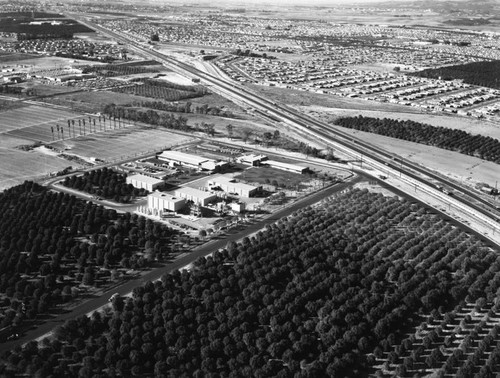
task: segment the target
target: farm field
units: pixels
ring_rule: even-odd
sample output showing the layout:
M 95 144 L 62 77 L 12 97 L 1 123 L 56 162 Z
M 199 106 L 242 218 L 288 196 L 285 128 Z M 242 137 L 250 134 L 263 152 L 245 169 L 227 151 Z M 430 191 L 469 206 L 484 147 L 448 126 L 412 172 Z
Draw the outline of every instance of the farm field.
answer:
M 52 143 L 53 147 L 62 150 L 66 149 L 68 154 L 89 158 L 96 157 L 107 161 L 111 161 L 123 158 L 131 157 L 148 152 L 156 151 L 189 141 L 191 138 L 182 135 L 171 133 L 163 129 L 155 129 L 139 126 L 127 126 L 124 128 L 95 133 L 79 137 L 69 140 Z
M 14 147 L 24 145 L 31 145 L 36 142 L 50 143 L 52 139 L 51 127 L 56 128 L 56 124 L 66 125 L 67 119 L 76 119 L 75 114 L 68 111 L 33 105 L 7 110 L 1 113 L 2 122 L 0 124 L 0 154 L 2 163 L 0 167 L 0 190 L 19 184 L 29 179 L 45 176 L 52 172 L 58 171 L 72 165 L 75 169 L 81 166 L 63 159 L 53 154 L 41 154 L 37 151 L 23 151 Z
M 61 170 L 71 165 L 74 169 L 80 166 L 74 163 L 52 155 L 42 155 L 34 151 L 23 151 L 13 148 L 7 148 L 0 146 L 0 192 L 7 188 L 23 183 L 26 180 L 31 180 L 35 178 L 45 176 L 53 172 Z M 0 136 L 1 140 L 4 136 Z
M 130 94 L 107 91 L 97 91 L 89 92 L 85 91 L 83 92 L 75 93 L 57 96 L 59 98 L 52 100 L 56 102 L 60 99 L 66 103 L 69 102 L 88 104 L 95 108 L 95 111 L 102 111 L 103 106 L 109 103 L 113 103 L 117 105 L 125 105 L 133 103 L 134 101 L 139 102 L 144 102 L 151 101 L 151 98 L 136 96 Z
M 50 127 L 55 126 L 58 122 L 61 126 L 65 125 L 68 119 L 74 119 L 78 118 L 75 114 L 69 111 L 36 105 L 29 105 L 29 106 L 8 110 L 1 113 L 0 135 L 5 134 L 28 140 L 48 142 L 51 140 L 51 134 Z
M 21 61 L 27 61 L 23 63 L 25 64 L 32 64 L 30 59 L 35 59 L 39 58 L 39 56 L 34 54 L 32 55 L 18 53 L 14 53 L 0 52 L 0 63 L 6 63 L 15 62 L 15 63 L 20 65 Z

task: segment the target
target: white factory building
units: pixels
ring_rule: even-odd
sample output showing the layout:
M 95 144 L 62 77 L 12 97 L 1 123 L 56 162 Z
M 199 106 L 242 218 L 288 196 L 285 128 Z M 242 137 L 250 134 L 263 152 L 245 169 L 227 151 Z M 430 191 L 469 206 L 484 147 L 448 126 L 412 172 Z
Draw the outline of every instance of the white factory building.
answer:
M 216 200 L 217 196 L 213 192 L 208 192 L 193 188 L 187 187 L 182 187 L 175 190 L 175 196 L 188 200 L 192 201 L 198 205 L 205 206 L 210 203 Z
M 209 181 L 208 184 L 211 187 L 219 187 L 223 191 L 227 193 L 235 193 L 242 197 L 250 197 L 256 194 L 261 188 L 259 185 L 259 187 L 239 182 L 238 183 L 235 179 L 223 176 L 221 176 Z
M 167 150 L 156 156 L 158 159 L 163 161 L 168 162 L 171 167 L 180 166 L 185 166 L 198 169 L 211 171 L 216 169 L 219 165 L 222 169 L 224 167 L 229 163 L 225 162 L 217 161 L 207 158 L 185 153 L 180 151 Z
M 148 202 L 148 208 L 152 210 L 163 211 L 167 210 L 175 212 L 181 209 L 185 206 L 186 200 L 183 198 L 176 197 L 169 194 L 162 192 L 156 191 L 150 194 L 149 194 L 147 198 Z
M 264 161 L 268 159 L 268 157 L 264 155 L 260 155 L 251 154 L 247 155 L 244 155 L 238 158 L 238 160 L 240 163 L 252 166 L 258 166 Z
M 304 167 L 299 165 L 286 163 L 272 160 L 266 160 L 261 162 L 262 165 L 266 165 L 270 167 L 290 172 L 302 174 L 306 172 L 308 169 L 308 167 Z
M 126 181 L 127 184 L 132 184 L 135 188 L 142 189 L 142 188 L 152 192 L 165 184 L 163 180 L 144 175 L 140 174 L 135 174 L 137 175 L 127 176 Z

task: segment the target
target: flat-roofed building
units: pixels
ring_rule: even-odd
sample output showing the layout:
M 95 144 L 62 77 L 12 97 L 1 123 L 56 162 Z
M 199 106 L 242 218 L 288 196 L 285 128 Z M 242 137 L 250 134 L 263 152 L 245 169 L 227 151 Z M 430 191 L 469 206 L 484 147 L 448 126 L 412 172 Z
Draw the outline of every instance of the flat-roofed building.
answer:
M 144 175 L 140 174 L 135 174 L 137 175 L 127 176 L 126 181 L 127 184 L 131 184 L 135 187 L 139 189 L 145 189 L 152 192 L 165 184 L 163 180 Z
M 252 166 L 258 166 L 264 161 L 268 159 L 268 157 L 264 155 L 258 155 L 250 154 L 248 155 L 244 155 L 238 158 L 238 161 L 243 164 L 246 164 Z
M 286 171 L 291 172 L 302 174 L 306 172 L 308 169 L 308 167 L 304 167 L 299 165 L 286 163 L 281 162 L 272 160 L 267 160 L 261 163 L 264 165 L 267 165 L 274 168 Z
M 189 154 L 179 151 L 170 150 L 166 150 L 157 156 L 158 159 L 168 161 L 176 165 L 182 165 L 194 167 L 201 168 L 202 164 L 210 161 L 210 159 Z
M 221 176 L 209 181 L 209 186 L 216 187 L 220 187 L 221 190 L 227 193 L 234 193 L 240 196 L 245 197 L 250 197 L 256 194 L 261 188 L 261 186 L 255 186 L 239 182 L 238 183 L 235 179 L 223 176 Z
M 217 197 L 216 194 L 189 187 L 182 187 L 175 190 L 175 196 L 183 198 L 192 201 L 196 204 L 203 206 L 205 206 L 211 202 L 215 201 Z
M 181 209 L 185 206 L 186 201 L 184 198 L 180 198 L 163 192 L 156 191 L 150 194 L 149 194 L 147 198 L 148 202 L 148 208 L 153 210 L 162 211 L 177 211 Z

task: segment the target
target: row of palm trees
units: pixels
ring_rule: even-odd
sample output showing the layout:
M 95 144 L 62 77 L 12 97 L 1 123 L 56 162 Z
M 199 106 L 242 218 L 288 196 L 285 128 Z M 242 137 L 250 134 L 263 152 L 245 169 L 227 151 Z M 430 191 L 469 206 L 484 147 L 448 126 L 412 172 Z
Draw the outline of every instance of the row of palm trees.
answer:
M 88 121 L 84 118 L 76 119 L 68 119 L 66 129 L 66 138 L 73 138 L 77 137 L 76 131 L 76 121 L 78 125 L 79 136 L 108 130 L 125 127 L 125 123 L 120 116 L 114 116 L 110 115 L 108 119 L 108 127 L 106 124 L 106 115 L 99 115 L 97 119 L 98 121 L 98 126 L 95 119 L 88 115 Z M 56 126 L 51 126 L 52 140 L 55 141 L 55 132 L 57 132 L 57 140 L 61 139 L 65 140 L 65 129 L 62 125 L 56 124 Z M 82 131 L 82 126 L 83 128 L 83 134 Z

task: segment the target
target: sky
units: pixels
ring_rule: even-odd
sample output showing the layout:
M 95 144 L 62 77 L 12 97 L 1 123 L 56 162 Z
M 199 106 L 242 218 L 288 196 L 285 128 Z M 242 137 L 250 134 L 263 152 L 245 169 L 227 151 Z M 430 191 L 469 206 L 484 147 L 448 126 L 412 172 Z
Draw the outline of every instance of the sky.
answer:
M 183 3 L 202 3 L 211 2 L 215 4 L 219 4 L 223 3 L 229 5 L 233 5 L 237 6 L 242 5 L 255 5 L 270 4 L 275 6 L 278 5 L 305 5 L 312 6 L 319 5 L 323 6 L 350 5 L 369 4 L 380 3 L 386 3 L 392 1 L 396 2 L 413 1 L 417 0 L 184 0 Z

